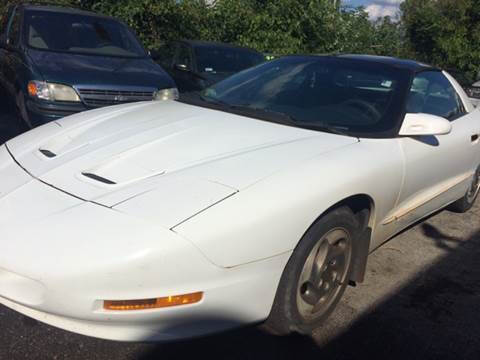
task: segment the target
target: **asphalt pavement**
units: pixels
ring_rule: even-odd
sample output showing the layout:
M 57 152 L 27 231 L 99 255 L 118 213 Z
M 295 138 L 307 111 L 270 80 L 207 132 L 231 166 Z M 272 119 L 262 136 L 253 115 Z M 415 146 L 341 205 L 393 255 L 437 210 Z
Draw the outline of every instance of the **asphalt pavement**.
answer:
M 266 334 L 260 328 L 253 326 L 218 335 L 170 344 L 122 343 L 96 339 L 74 334 L 39 323 L 0 305 L 0 359 L 142 359 L 230 359 L 346 359 L 480 359 L 480 199 L 474 208 L 465 215 L 442 211 L 400 234 L 372 253 L 369 259 L 366 281 L 354 288 L 349 286 L 343 299 L 326 325 L 316 331 L 312 338 L 299 336 L 277 337 Z M 14 117 L 0 106 L 0 133 L 0 144 L 19 131 Z

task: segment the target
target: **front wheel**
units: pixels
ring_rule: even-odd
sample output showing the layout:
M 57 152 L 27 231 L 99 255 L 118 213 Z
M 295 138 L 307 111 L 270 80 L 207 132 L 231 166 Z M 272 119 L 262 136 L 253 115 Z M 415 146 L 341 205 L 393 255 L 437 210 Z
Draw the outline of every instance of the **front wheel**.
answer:
M 478 195 L 480 191 L 480 165 L 476 171 L 472 178 L 472 182 L 465 196 L 453 203 L 447 209 L 454 212 L 462 213 L 466 212 L 472 208 Z
M 267 328 L 278 334 L 286 334 L 293 331 L 305 334 L 309 334 L 324 322 L 333 311 L 342 296 L 349 281 L 357 246 L 354 241 L 354 234 L 360 229 L 357 219 L 348 207 L 340 207 L 322 217 L 307 231 L 294 251 L 283 273 L 270 315 L 265 324 Z

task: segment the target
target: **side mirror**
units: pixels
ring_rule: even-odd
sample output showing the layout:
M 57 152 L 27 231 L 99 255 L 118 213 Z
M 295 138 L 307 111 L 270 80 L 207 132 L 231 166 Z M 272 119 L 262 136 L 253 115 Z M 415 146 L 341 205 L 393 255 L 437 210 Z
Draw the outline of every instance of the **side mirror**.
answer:
M 438 116 L 429 114 L 421 113 L 407 113 L 405 117 L 399 133 L 400 136 L 419 136 L 438 135 L 442 135 L 450 133 L 452 129 L 452 125 L 448 120 Z
M 190 71 L 190 68 L 185 64 L 176 64 L 174 65 L 175 69 L 182 71 Z

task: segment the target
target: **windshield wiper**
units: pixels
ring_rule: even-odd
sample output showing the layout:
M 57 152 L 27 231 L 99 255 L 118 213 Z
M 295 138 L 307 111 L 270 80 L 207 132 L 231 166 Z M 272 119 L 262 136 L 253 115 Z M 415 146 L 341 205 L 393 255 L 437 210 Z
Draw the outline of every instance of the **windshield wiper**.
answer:
M 230 105 L 220 100 L 203 95 L 198 91 L 191 91 L 189 92 L 181 93 L 180 95 L 180 99 L 184 98 L 188 98 L 192 99 L 199 100 L 202 102 L 209 104 L 225 106 L 226 107 L 230 107 Z
M 269 109 L 263 108 L 253 107 L 246 105 L 228 105 L 230 109 L 234 110 L 239 111 L 246 114 L 253 115 L 261 115 L 263 119 L 265 116 L 269 120 L 287 125 L 297 126 L 298 121 L 290 115 L 285 113 L 276 111 Z
M 295 118 L 288 114 L 269 109 L 263 108 L 251 107 L 247 105 L 229 105 L 230 108 L 234 110 L 239 110 L 247 113 L 252 112 L 269 116 L 273 117 L 273 121 L 284 124 L 306 129 L 313 130 L 318 130 L 327 132 L 339 135 L 347 136 L 351 136 L 348 132 L 348 128 L 344 127 L 329 125 L 325 123 L 319 122 L 320 123 L 303 122 Z
M 264 108 L 253 107 L 248 105 L 244 105 L 230 104 L 218 99 L 213 98 L 202 95 L 200 92 L 191 92 L 182 94 L 200 100 L 205 103 L 217 106 L 231 112 L 241 115 L 245 115 L 260 119 L 278 123 L 285 125 L 311 130 L 322 131 L 339 135 L 348 136 L 353 136 L 348 133 L 348 128 L 330 125 L 321 122 L 315 123 L 298 121 L 299 120 L 286 113 Z
M 348 128 L 323 124 L 310 124 L 313 128 L 335 134 L 339 135 L 348 136 L 353 136 L 348 132 Z

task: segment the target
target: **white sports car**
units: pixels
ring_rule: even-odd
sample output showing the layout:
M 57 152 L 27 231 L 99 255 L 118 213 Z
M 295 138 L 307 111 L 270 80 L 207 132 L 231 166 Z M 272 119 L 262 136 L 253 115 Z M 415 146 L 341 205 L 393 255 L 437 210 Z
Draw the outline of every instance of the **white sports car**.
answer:
M 162 341 L 191 337 L 266 320 L 266 326 L 278 333 L 298 332 L 307 334 L 328 318 L 349 283 L 363 281 L 368 253 L 412 223 L 448 205 L 454 211 L 467 211 L 473 204 L 480 188 L 480 115 L 457 82 L 446 72 L 417 62 L 369 56 L 289 56 L 246 70 L 199 93 L 186 94 L 176 101 L 138 103 L 94 110 L 54 121 L 11 140 L 0 148 L 0 303 L 30 317 L 67 330 L 96 337 L 129 341 L 145 340 Z

